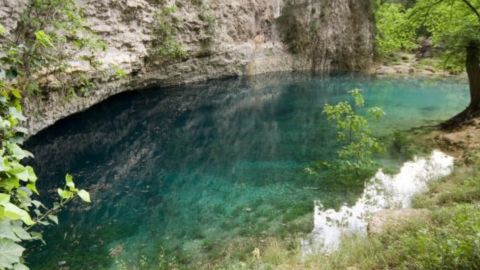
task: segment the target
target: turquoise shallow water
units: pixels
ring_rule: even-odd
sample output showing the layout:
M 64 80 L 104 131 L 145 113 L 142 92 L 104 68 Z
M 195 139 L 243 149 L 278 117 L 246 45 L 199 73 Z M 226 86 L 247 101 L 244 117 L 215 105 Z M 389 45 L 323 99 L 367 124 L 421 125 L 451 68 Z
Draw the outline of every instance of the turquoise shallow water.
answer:
M 352 88 L 363 88 L 367 105 L 383 107 L 387 114 L 384 120 L 374 127 L 381 136 L 423 125 L 431 125 L 452 116 L 467 105 L 467 84 L 437 79 L 376 78 L 358 75 L 341 75 L 328 77 L 280 73 L 249 78 L 219 80 L 185 86 L 132 92 L 114 97 L 86 111 L 63 120 L 29 140 L 26 147 L 37 156 L 33 164 L 37 168 L 43 193 L 54 195 L 54 188 L 62 184 L 65 173 L 70 172 L 75 176 L 77 185 L 91 192 L 93 203 L 88 206 L 74 204 L 60 216 L 61 224 L 45 231 L 46 246 L 34 245 L 28 259 L 33 269 L 58 269 L 59 262 L 70 269 L 134 269 L 132 265 L 143 265 L 143 269 L 161 269 L 166 261 L 173 261 L 187 269 L 196 269 L 195 263 L 214 260 L 225 255 L 241 240 L 256 241 L 268 236 L 283 237 L 310 231 L 314 199 L 322 200 L 327 207 L 335 207 L 355 199 L 361 191 L 326 178 L 312 183 L 301 171 L 313 161 L 332 158 L 335 149 L 334 132 L 322 114 L 323 104 L 345 100 Z

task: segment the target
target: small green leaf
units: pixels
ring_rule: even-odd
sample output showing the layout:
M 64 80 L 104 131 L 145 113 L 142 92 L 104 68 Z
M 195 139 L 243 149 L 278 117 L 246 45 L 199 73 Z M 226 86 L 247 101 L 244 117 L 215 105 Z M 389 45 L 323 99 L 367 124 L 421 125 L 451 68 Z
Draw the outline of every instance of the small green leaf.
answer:
M 88 191 L 81 189 L 78 193 L 78 195 L 84 202 L 91 203 L 91 200 L 89 192 L 86 192 Z
M 58 224 L 59 223 L 58 218 L 57 216 L 53 215 L 48 215 L 48 218 L 53 222 L 56 224 Z
M 38 178 L 35 173 L 34 169 L 30 166 L 27 166 L 26 168 L 28 175 L 28 181 L 35 182 L 39 179 Z
M 31 232 L 32 239 L 36 240 L 40 240 L 43 244 L 46 244 L 46 242 L 44 241 L 42 233 L 38 232 Z
M 36 185 L 35 183 L 30 183 L 26 185 L 27 188 L 36 194 L 39 195 L 39 191 L 37 190 Z
M 60 189 L 61 188 L 57 189 L 57 193 L 58 193 L 61 199 L 68 199 L 72 198 L 74 194 L 71 191 Z
M 72 189 L 76 188 L 75 187 L 74 181 L 73 180 L 73 176 L 69 174 L 66 174 L 65 178 L 66 182 L 66 186 Z
M 11 173 L 12 173 L 19 179 L 25 182 L 27 182 L 29 178 L 29 174 L 26 168 L 24 167 L 18 167 L 11 171 Z
M 43 206 L 43 205 L 40 201 L 36 200 L 32 200 L 32 204 L 37 208 L 39 208 Z

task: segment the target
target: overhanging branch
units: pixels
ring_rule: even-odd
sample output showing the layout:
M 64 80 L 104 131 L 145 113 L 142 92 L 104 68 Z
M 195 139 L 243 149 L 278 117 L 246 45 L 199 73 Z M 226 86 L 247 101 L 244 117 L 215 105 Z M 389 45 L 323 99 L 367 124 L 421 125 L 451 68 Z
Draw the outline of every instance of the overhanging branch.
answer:
M 479 12 L 473 5 L 469 0 L 461 0 L 472 10 L 479 20 L 480 22 L 480 14 Z

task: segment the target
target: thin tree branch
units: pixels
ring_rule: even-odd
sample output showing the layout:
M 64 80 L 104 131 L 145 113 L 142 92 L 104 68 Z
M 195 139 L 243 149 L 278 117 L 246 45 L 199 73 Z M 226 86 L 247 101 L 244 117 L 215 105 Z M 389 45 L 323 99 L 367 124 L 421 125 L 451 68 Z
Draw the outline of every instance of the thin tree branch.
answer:
M 480 22 L 480 14 L 479 12 L 473 5 L 469 0 L 462 0 L 475 14 L 479 20 Z

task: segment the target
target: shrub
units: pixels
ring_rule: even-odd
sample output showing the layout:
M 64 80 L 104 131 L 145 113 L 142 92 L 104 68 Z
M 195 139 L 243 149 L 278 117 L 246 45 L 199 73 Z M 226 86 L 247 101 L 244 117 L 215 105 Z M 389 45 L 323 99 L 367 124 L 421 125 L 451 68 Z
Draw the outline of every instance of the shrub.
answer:
M 337 133 L 336 140 L 341 145 L 339 150 L 337 150 L 337 156 L 335 160 L 331 162 L 322 162 L 313 168 L 307 168 L 307 172 L 311 174 L 319 174 L 324 169 L 336 179 L 343 181 L 348 181 L 358 179 L 365 179 L 370 176 L 375 171 L 377 166 L 373 158 L 375 153 L 376 154 L 384 151 L 384 146 L 378 139 L 373 136 L 368 123 L 368 117 L 378 120 L 384 115 L 383 110 L 377 107 L 373 107 L 366 110 L 366 114 L 359 113 L 358 110 L 364 108 L 365 102 L 360 89 L 356 89 L 350 92 L 354 102 L 353 107 L 348 101 L 340 102 L 335 105 L 326 104 L 323 111 L 328 120 L 335 123 Z

